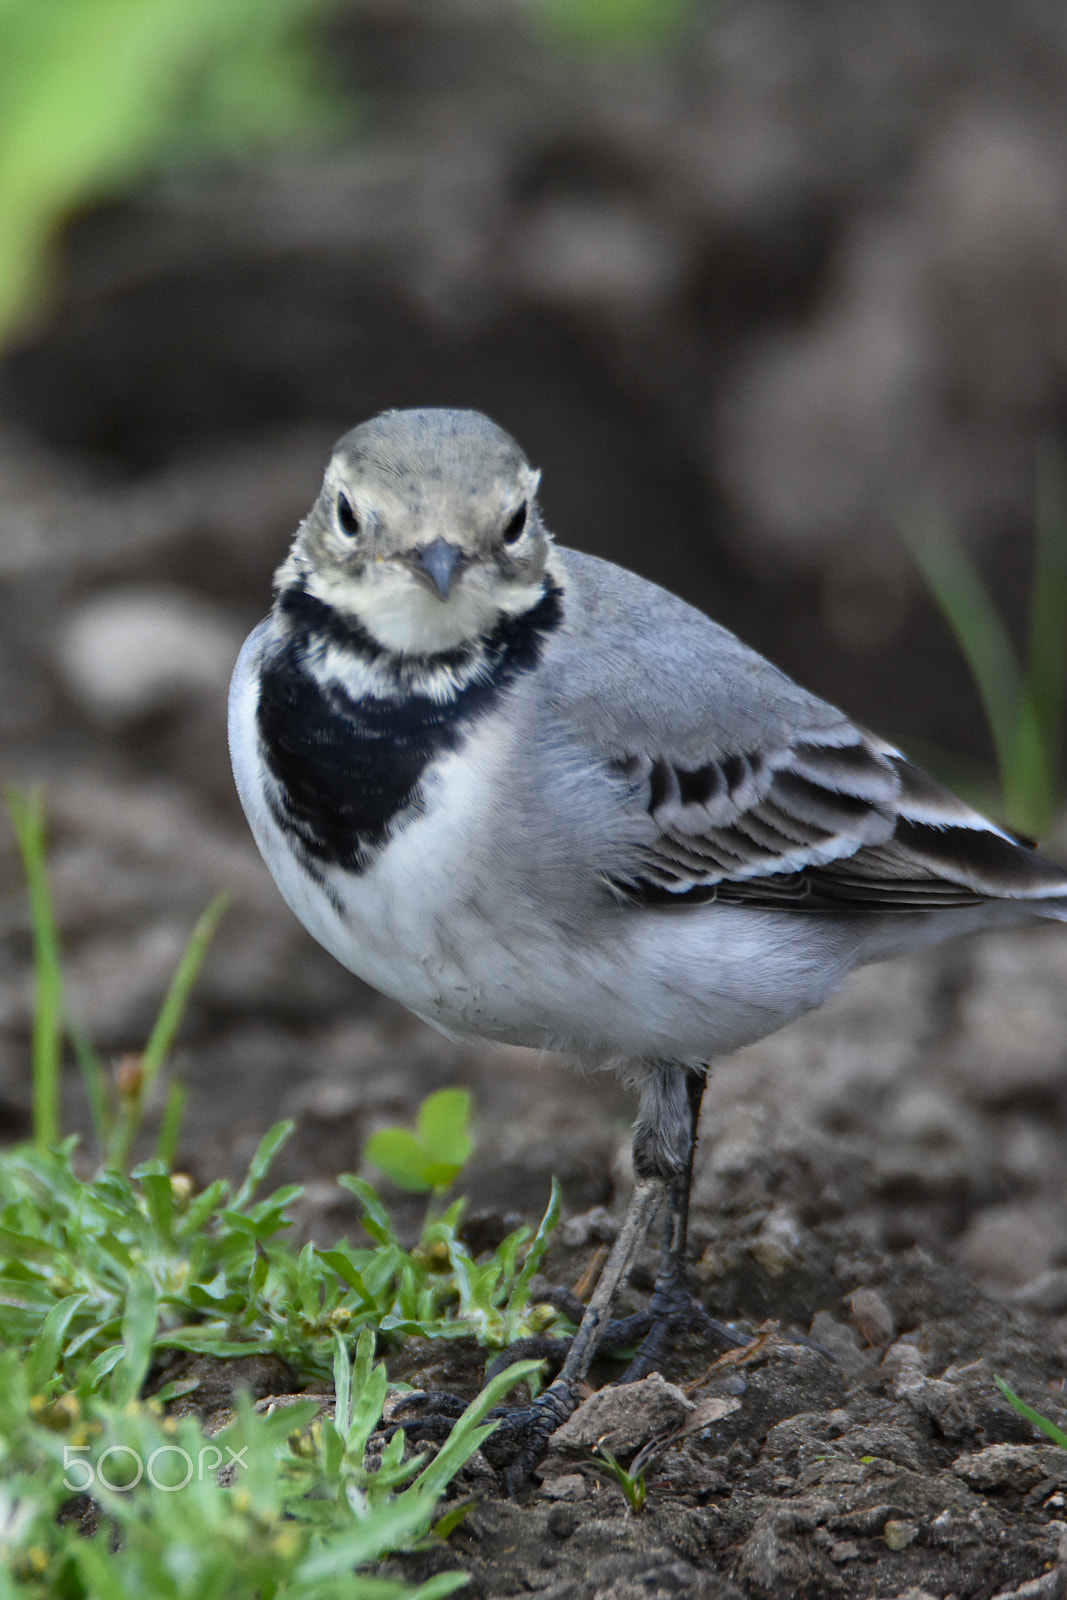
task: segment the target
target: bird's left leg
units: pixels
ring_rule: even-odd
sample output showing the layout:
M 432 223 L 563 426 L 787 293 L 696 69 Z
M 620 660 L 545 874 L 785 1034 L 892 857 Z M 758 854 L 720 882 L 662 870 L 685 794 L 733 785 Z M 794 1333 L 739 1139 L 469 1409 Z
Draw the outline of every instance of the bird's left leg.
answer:
M 521 1482 L 543 1456 L 552 1432 L 570 1416 L 577 1404 L 578 1390 L 607 1334 L 614 1344 L 621 1330 L 635 1337 L 647 1334 L 622 1381 L 633 1381 L 650 1370 L 669 1331 L 694 1320 L 708 1324 L 718 1339 L 734 1345 L 745 1343 L 732 1331 L 713 1321 L 693 1298 L 685 1277 L 685 1257 L 694 1148 L 705 1074 L 692 1072 L 674 1063 L 652 1063 L 642 1086 L 633 1144 L 635 1189 L 619 1233 L 586 1309 L 559 1376 L 523 1415 L 520 1450 L 509 1471 L 510 1482 Z M 666 1235 L 655 1289 L 647 1312 L 637 1318 L 615 1323 L 605 1322 L 612 1301 L 664 1200 L 668 1203 Z
M 669 1335 L 687 1326 L 698 1326 L 724 1347 L 741 1347 L 747 1342 L 734 1329 L 712 1317 L 696 1299 L 689 1285 L 686 1267 L 690 1199 L 700 1112 L 707 1076 L 703 1069 L 684 1072 L 685 1115 L 684 1126 L 678 1108 L 679 1086 L 676 1079 L 662 1077 L 650 1085 L 650 1092 L 671 1105 L 660 1110 L 657 1139 L 653 1141 L 662 1167 L 673 1166 L 676 1172 L 668 1193 L 665 1235 L 655 1285 L 646 1311 L 612 1326 L 607 1334 L 612 1343 L 624 1344 L 643 1338 L 621 1381 L 632 1382 L 644 1377 L 654 1369 Z M 635 1169 L 637 1164 L 637 1144 L 644 1128 L 640 1116 L 635 1137 Z M 664 1139 L 664 1129 L 674 1132 L 671 1140 Z
M 673 1064 L 653 1064 L 643 1085 L 634 1138 L 635 1187 L 619 1232 L 568 1349 L 562 1369 L 549 1387 L 528 1407 L 496 1413 L 500 1423 L 487 1453 L 511 1455 L 511 1481 L 522 1481 L 542 1457 L 551 1434 L 572 1414 L 578 1402 L 579 1389 L 603 1339 L 612 1300 L 646 1237 L 650 1225 L 677 1179 L 684 1173 L 690 1138 L 684 1071 Z M 403 1423 L 410 1436 L 440 1431 L 442 1396 L 423 1396 L 438 1412 Z

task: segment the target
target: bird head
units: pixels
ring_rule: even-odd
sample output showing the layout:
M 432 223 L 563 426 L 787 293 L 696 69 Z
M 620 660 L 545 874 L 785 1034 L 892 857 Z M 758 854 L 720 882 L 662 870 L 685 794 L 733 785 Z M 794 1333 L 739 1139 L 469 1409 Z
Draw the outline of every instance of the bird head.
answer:
M 384 649 L 402 655 L 430 655 L 459 647 L 492 630 L 504 615 L 522 615 L 541 599 L 551 546 L 536 499 L 539 478 L 511 436 L 477 411 L 422 409 L 386 411 L 350 431 L 338 442 L 326 472 L 323 488 L 275 579 L 279 593 L 295 584 L 360 624 Z

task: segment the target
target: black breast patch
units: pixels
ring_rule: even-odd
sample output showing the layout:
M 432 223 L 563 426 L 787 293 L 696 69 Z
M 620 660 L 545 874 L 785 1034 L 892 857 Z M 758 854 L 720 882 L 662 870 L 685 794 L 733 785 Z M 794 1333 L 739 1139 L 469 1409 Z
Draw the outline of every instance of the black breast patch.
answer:
M 353 697 L 336 682 L 321 686 L 306 663 L 323 634 L 380 666 L 389 659 L 365 633 L 346 630 L 334 613 L 308 595 L 287 595 L 285 609 L 292 626 L 287 641 L 262 669 L 257 724 L 264 757 L 278 790 L 268 799 L 275 822 L 301 846 L 305 866 L 316 879 L 326 865 L 362 873 L 392 830 L 417 818 L 423 811 L 422 775 L 435 758 L 459 748 L 473 724 L 493 707 L 509 684 L 539 661 L 543 639 L 562 619 L 561 591 L 550 587 L 536 607 L 519 618 L 505 618 L 482 644 L 480 674 L 443 703 L 415 691 L 391 698 Z

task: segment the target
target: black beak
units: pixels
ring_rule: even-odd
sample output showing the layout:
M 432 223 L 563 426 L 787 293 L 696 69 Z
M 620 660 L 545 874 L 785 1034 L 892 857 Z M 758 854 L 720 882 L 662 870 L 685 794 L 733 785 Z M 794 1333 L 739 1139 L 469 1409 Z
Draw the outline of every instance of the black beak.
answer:
M 437 595 L 442 601 L 448 598 L 456 574 L 464 560 L 464 553 L 460 548 L 442 538 L 438 538 L 415 554 L 413 563 L 416 572 L 428 579 Z

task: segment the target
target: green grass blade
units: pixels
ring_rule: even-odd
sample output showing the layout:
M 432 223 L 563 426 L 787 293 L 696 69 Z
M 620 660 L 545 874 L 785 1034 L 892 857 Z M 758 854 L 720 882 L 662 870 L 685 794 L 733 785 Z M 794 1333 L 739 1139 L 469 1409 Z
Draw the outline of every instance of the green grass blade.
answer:
M 343 1438 L 347 1434 L 351 1415 L 352 1387 L 352 1368 L 345 1343 L 339 1331 L 334 1330 L 332 1337 L 334 1348 L 333 1371 L 335 1395 L 334 1424 Z M 360 1337 L 361 1346 L 363 1341 L 363 1333 Z M 371 1340 L 373 1345 L 373 1334 Z
M 536 0 L 535 4 L 524 7 L 532 23 L 547 35 L 554 44 L 575 52 L 617 52 L 643 55 L 672 45 L 683 36 L 688 20 L 697 13 L 692 0 Z
M 173 1167 L 187 1103 L 187 1094 L 184 1084 L 174 1080 L 168 1087 L 167 1099 L 157 1142 L 156 1157 L 169 1169 Z
M 169 1052 L 186 1007 L 190 993 L 219 923 L 233 897 L 223 892 L 215 896 L 194 927 L 163 1002 L 143 1053 L 142 1061 L 146 1091 L 150 1088 Z
M 1009 820 L 1026 830 L 1043 821 L 1042 809 L 1053 790 L 1053 780 L 1034 719 L 1028 686 L 1024 681 L 1009 634 L 969 556 L 947 527 L 930 522 L 903 524 L 904 538 L 958 643 L 978 688 L 994 742 Z
M 1010 764 L 1024 685 L 1009 636 L 981 580 L 960 544 L 945 526 L 928 523 L 924 526 L 908 525 L 903 529 L 908 546 L 953 632 L 977 684 L 987 715 L 1002 774 Z
M 293 1119 L 284 1119 L 273 1125 L 261 1139 L 253 1156 L 246 1176 L 230 1205 L 231 1211 L 239 1211 L 249 1203 L 269 1169 L 279 1151 L 291 1135 L 296 1125 Z
M 223 891 L 215 897 L 198 920 L 189 938 L 161 1006 L 147 1044 L 139 1060 L 140 1076 L 134 1090 L 122 1098 L 119 1118 L 111 1133 L 107 1154 L 107 1165 L 117 1170 L 125 1170 L 140 1125 L 147 1096 L 170 1050 L 193 986 L 220 920 L 231 901 L 231 896 Z
M 366 1181 L 353 1174 L 342 1174 L 337 1178 L 338 1184 L 352 1192 L 360 1201 L 364 1209 L 362 1225 L 369 1235 L 379 1244 L 400 1247 L 389 1213 L 372 1186 Z
M 483 1426 L 482 1421 L 488 1411 L 498 1404 L 517 1383 L 536 1376 L 540 1370 L 540 1362 L 528 1360 L 514 1363 L 494 1377 L 468 1406 L 456 1423 L 437 1455 L 426 1467 L 408 1493 L 418 1491 L 438 1497 L 458 1470 L 495 1428 L 495 1422 Z
M 1061 751 L 1067 702 L 1067 535 L 1067 464 L 1059 452 L 1048 446 L 1039 453 L 1038 464 L 1035 562 L 1032 589 L 1027 685 L 1040 739 L 1053 774 Z
M 994 1380 L 998 1388 L 1017 1412 L 1029 1421 L 1057 1445 L 1067 1450 L 1067 1434 L 1055 1424 L 1020 1398 L 999 1376 L 994 1375 Z
M 159 1306 L 154 1286 L 145 1272 L 137 1271 L 130 1281 L 122 1318 L 122 1348 L 120 1360 L 115 1364 L 112 1388 L 112 1398 L 115 1404 L 123 1407 L 139 1395 L 151 1361 L 159 1315 Z
M 1025 834 L 1040 838 L 1055 809 L 1056 797 L 1056 784 L 1051 752 L 1045 743 L 1040 725 L 1037 707 L 1027 691 L 1021 705 L 1012 755 L 1002 782 L 1005 814 L 1010 822 Z
M 107 1073 L 102 1059 L 82 1028 L 66 1015 L 66 1030 L 81 1072 L 87 1095 L 95 1133 L 100 1149 L 105 1151 L 114 1126 L 114 1114 L 108 1092 Z
M 58 936 L 47 873 L 43 792 L 38 786 L 24 794 L 10 786 L 4 792 L 21 854 L 28 888 L 33 932 L 35 983 L 32 1054 L 33 1068 L 33 1138 L 38 1145 L 45 1148 L 57 1142 L 60 1134 L 60 1092 L 63 1025 L 63 989 Z
M 355 1527 L 324 1540 L 319 1548 L 310 1552 L 295 1570 L 294 1578 L 308 1588 L 297 1592 L 313 1592 L 311 1585 L 336 1577 L 344 1577 L 351 1583 L 352 1568 L 372 1563 L 409 1545 L 428 1530 L 432 1509 L 424 1499 L 402 1497 L 375 1510 Z
M 529 1297 L 529 1284 L 539 1268 L 561 1214 L 562 1204 L 562 1193 L 558 1180 L 553 1177 L 549 1204 L 529 1248 L 525 1261 L 509 1298 L 508 1311 L 515 1314 L 524 1310 Z
M 467 1585 L 470 1581 L 469 1574 L 457 1571 L 439 1574 L 428 1580 L 407 1596 L 405 1600 L 441 1600 Z M 469 1511 L 469 1506 L 464 1514 Z

